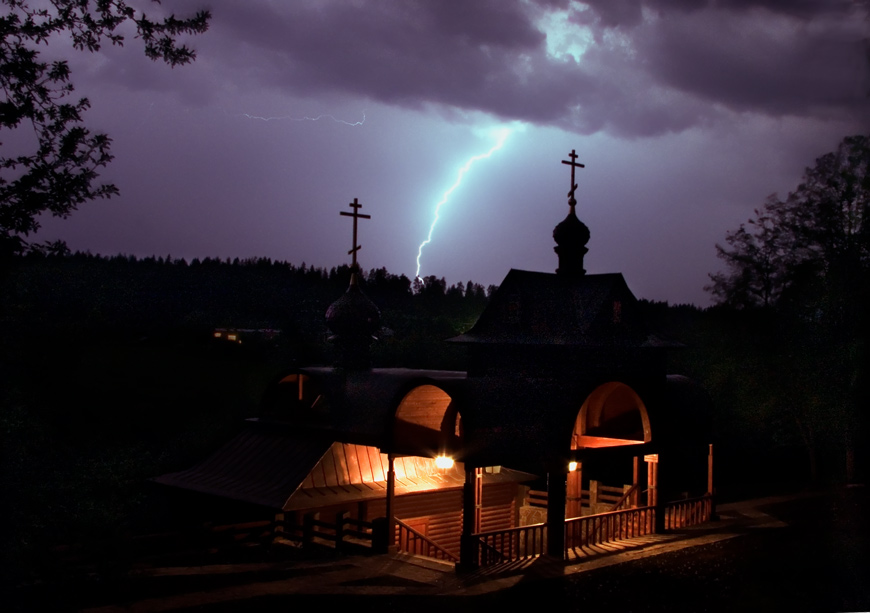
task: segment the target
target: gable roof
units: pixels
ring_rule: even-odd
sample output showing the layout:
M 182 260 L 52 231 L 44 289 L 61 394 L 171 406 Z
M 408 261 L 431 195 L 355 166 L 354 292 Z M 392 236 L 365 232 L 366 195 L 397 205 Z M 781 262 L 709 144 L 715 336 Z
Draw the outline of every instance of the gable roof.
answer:
M 576 276 L 569 276 L 512 269 L 508 274 L 471 330 L 448 341 L 469 344 L 563 345 L 579 347 L 680 347 L 679 343 L 666 340 L 650 332 L 643 321 L 636 299 L 620 273 Z

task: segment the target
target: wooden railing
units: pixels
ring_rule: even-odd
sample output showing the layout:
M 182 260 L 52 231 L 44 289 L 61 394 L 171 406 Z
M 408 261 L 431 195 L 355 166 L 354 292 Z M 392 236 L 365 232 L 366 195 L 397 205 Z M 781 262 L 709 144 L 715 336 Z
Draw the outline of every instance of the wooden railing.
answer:
M 636 508 L 579 517 L 566 520 L 565 525 L 566 534 L 565 538 L 566 550 L 643 536 L 655 532 L 655 509 L 651 507 L 640 507 Z
M 280 534 L 283 538 L 300 541 L 303 547 L 316 543 L 334 546 L 337 551 L 341 551 L 361 547 L 368 549 L 372 547 L 372 536 L 373 523 L 350 517 L 348 512 L 337 513 L 333 522 L 321 520 L 319 513 L 308 513 L 303 516 L 301 527 L 289 524 L 282 524 Z
M 665 518 L 664 523 L 665 529 L 674 529 L 688 527 L 700 524 L 710 520 L 712 513 L 712 496 L 708 494 L 700 497 L 670 502 L 665 504 Z
M 233 524 L 217 525 L 205 525 L 206 532 L 205 541 L 219 548 L 235 545 L 268 544 L 272 541 L 275 529 L 275 522 L 271 520 L 259 521 Z
M 503 562 L 508 562 L 525 559 L 541 555 L 545 549 L 547 524 L 542 523 L 476 534 L 478 546 L 478 559 L 480 564 L 485 566 Z
M 617 510 L 625 505 L 626 501 L 630 501 L 631 506 L 637 506 L 640 489 L 638 485 L 610 486 L 604 485 L 592 479 L 589 490 L 581 490 L 580 497 L 580 503 L 584 509 L 594 508 L 606 505 L 611 510 Z M 524 506 L 547 508 L 548 495 L 547 491 L 529 490 L 523 501 Z
M 548 493 L 546 491 L 534 490 L 529 490 L 526 495 L 523 501 L 524 505 L 542 508 L 547 508 Z
M 636 500 L 637 496 L 635 495 L 639 490 L 639 486 L 636 482 L 630 488 L 626 489 L 621 497 L 613 505 L 609 511 L 617 511 L 628 501 L 631 507 L 636 507 Z
M 436 543 L 418 531 L 403 522 L 395 517 L 395 522 L 398 535 L 397 543 L 399 551 L 406 553 L 434 558 L 454 562 L 458 562 L 459 558 L 454 554 Z

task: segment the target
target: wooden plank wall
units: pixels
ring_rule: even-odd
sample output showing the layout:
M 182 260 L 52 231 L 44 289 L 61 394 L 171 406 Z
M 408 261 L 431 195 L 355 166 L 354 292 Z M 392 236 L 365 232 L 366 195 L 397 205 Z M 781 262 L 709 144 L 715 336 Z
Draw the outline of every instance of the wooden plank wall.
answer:
M 462 523 L 462 489 L 455 489 L 398 496 L 395 502 L 395 516 L 404 521 L 426 519 L 427 524 L 426 536 L 454 554 L 458 555 Z M 503 529 L 514 527 L 515 503 L 518 487 L 516 483 L 501 483 L 484 486 L 483 494 L 482 527 L 484 531 Z M 385 501 L 381 499 L 369 502 L 367 521 L 385 515 Z M 412 522 L 418 530 L 417 522 Z
M 395 498 L 395 516 L 408 522 L 438 544 L 458 556 L 462 522 L 462 488 L 401 495 Z M 518 488 L 517 483 L 500 483 L 483 486 L 482 531 L 490 531 L 515 527 L 516 500 Z M 386 514 L 384 497 L 362 503 L 351 502 L 338 505 L 331 505 L 317 509 L 323 521 L 333 522 L 337 513 L 347 511 L 351 517 L 371 521 Z M 292 515 L 288 513 L 287 520 L 301 526 L 304 511 Z
M 431 385 L 422 385 L 411 390 L 402 400 L 397 411 L 396 418 L 414 424 L 420 425 L 435 431 L 441 431 L 443 417 L 451 400 L 449 395 L 439 388 Z

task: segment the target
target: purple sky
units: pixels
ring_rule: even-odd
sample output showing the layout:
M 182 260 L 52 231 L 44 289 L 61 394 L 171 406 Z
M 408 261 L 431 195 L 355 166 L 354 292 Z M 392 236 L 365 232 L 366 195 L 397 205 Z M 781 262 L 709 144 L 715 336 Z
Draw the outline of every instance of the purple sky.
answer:
M 105 254 L 242 257 L 262 256 L 328 267 L 350 262 L 351 223 L 338 215 L 356 197 L 373 219 L 360 222 L 360 264 L 414 277 L 419 244 L 426 239 L 437 205 L 467 159 L 489 151 L 506 128 L 510 132 L 500 149 L 472 166 L 442 207 L 430 243 L 422 250 L 421 275 L 443 276 L 449 282 L 499 283 L 510 268 L 552 272 L 557 266 L 551 229 L 567 214 L 568 168 L 560 163 L 573 148 L 587 168 L 578 171 L 578 215 L 592 230 L 585 266 L 590 273 L 622 272 L 637 297 L 707 305 L 707 274 L 720 268 L 714 248 L 774 191 L 783 195 L 798 185 L 804 169 L 848 135 L 866 132 L 870 116 L 867 3 L 848 0 L 596 0 L 586 3 L 545 0 L 421 0 L 417 1 L 347 0 L 163 0 L 162 9 L 145 4 L 148 12 L 212 10 L 211 30 L 192 41 L 199 54 L 194 65 L 173 69 L 146 59 L 137 40 L 93 54 L 70 55 L 77 95 L 89 97 L 88 125 L 113 137 L 116 159 L 101 175 L 121 188 L 121 197 L 87 204 L 66 220 L 45 219 L 37 240 L 64 238 L 71 248 Z

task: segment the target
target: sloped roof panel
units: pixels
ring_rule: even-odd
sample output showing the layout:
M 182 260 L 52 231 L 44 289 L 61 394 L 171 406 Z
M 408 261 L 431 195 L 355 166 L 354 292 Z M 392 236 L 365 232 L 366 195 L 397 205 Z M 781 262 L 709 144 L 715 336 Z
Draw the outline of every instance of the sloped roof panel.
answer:
M 270 431 L 260 428 L 247 428 L 205 460 L 192 468 L 156 477 L 154 481 L 166 485 L 280 509 L 330 448 L 332 442 L 314 437 L 297 437 L 285 432 Z

